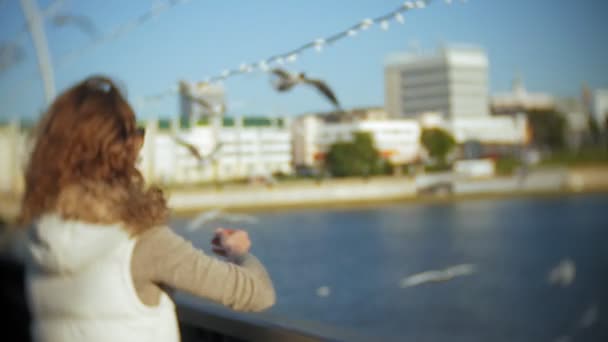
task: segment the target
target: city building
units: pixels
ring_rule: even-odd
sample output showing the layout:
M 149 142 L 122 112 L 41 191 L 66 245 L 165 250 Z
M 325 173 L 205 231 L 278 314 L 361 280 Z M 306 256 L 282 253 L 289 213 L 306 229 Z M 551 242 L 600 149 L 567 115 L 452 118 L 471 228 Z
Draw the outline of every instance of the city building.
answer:
M 325 156 L 331 145 L 337 142 L 345 142 L 352 141 L 355 132 L 366 132 L 370 134 L 376 147 L 384 158 L 388 159 L 393 165 L 402 165 L 414 162 L 419 159 L 420 147 L 420 126 L 416 120 L 400 118 L 387 118 L 385 113 L 376 108 L 352 110 L 352 114 L 346 114 L 343 120 L 338 120 L 334 117 L 325 115 L 311 114 L 301 116 L 295 120 L 292 125 L 294 165 L 299 168 L 308 168 L 317 166 L 324 160 Z
M 559 113 L 563 114 L 567 124 L 567 128 L 565 135 L 566 145 L 572 149 L 577 149 L 590 139 L 589 132 L 589 114 L 586 112 L 582 102 L 578 99 L 573 97 L 569 98 L 558 98 L 555 99 L 555 108 Z
M 499 93 L 492 96 L 491 101 L 491 107 L 492 113 L 499 115 L 515 115 L 520 113 L 524 113 L 535 110 L 540 111 L 549 111 L 555 109 L 555 101 L 551 95 L 543 93 L 531 93 L 527 91 L 522 79 L 519 75 L 513 82 L 512 92 Z
M 600 129 L 604 130 L 608 129 L 608 89 L 596 89 L 593 94 L 593 115 Z
M 524 145 L 528 143 L 530 138 L 530 134 L 526 117 L 522 114 L 514 116 L 488 116 L 457 118 L 447 120 L 439 113 L 430 112 L 423 114 L 420 118 L 420 124 L 423 129 L 440 128 L 450 133 L 454 138 L 458 144 L 462 144 L 473 141 L 486 145 Z
M 165 120 L 147 122 L 147 132 L 140 165 L 142 172 L 148 180 L 168 184 L 194 183 L 270 177 L 274 174 L 288 174 L 292 172 L 291 134 L 288 121 L 281 118 L 243 117 L 225 117 L 217 132 L 206 117 L 191 124 Z M 187 148 L 176 141 L 174 137 L 195 147 L 203 157 L 212 156 L 202 163 Z
M 448 47 L 440 50 L 436 55 L 426 55 L 407 53 L 388 56 L 385 67 L 385 109 L 392 116 L 399 117 L 416 118 L 419 114 L 427 112 L 439 112 L 447 119 L 459 117 L 471 117 L 486 116 L 488 112 L 488 57 L 483 49 L 475 47 Z
M 20 193 L 23 189 L 24 185 L 23 172 L 25 166 L 28 136 L 28 132 L 25 129 L 30 127 L 24 127 L 23 123 L 18 120 L 0 122 L 0 193 Z
M 192 118 L 196 120 L 206 116 L 217 115 L 223 114 L 225 110 L 225 92 L 223 86 L 201 82 L 193 83 L 185 81 L 179 81 L 179 111 L 181 114 L 181 119 L 186 121 Z

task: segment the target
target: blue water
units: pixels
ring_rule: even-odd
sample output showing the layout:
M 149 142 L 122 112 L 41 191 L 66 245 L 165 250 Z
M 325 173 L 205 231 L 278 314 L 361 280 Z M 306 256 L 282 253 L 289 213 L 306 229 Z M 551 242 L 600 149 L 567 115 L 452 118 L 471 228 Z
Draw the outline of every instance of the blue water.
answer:
M 570 341 L 608 341 L 608 194 L 546 198 L 473 200 L 432 204 L 398 204 L 359 209 L 300 210 L 256 213 L 259 223 L 239 225 L 249 231 L 253 244 L 252 251 L 266 264 L 275 284 L 279 301 L 270 314 L 322 323 L 351 330 L 370 336 L 380 336 L 407 341 L 554 341 L 561 336 L 570 336 Z M 447 282 L 402 289 L 398 283 L 405 276 L 431 269 L 439 269 L 462 263 L 476 264 L 478 273 Z M 572 259 L 576 266 L 576 279 L 569 287 L 550 286 L 546 274 L 564 258 Z M 219 221 L 196 233 L 183 233 L 198 246 L 207 250 L 212 228 L 227 223 Z M 579 324 L 585 312 L 594 306 L 597 317 L 588 328 Z M 324 298 L 316 294 L 320 286 L 329 286 L 330 294 Z M 178 230 L 184 221 L 175 220 Z

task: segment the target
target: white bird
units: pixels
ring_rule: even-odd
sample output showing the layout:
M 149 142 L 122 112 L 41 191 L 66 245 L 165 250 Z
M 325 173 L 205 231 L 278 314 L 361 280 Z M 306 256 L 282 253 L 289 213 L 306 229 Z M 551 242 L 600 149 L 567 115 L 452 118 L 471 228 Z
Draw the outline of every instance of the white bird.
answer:
M 91 38 L 94 39 L 100 36 L 100 34 L 98 30 L 89 17 L 84 15 L 77 15 L 64 13 L 62 14 L 58 14 L 52 17 L 51 22 L 57 26 L 73 25 L 77 27 L 78 29 Z
M 451 280 L 456 277 L 470 275 L 475 273 L 475 265 L 471 264 L 461 264 L 441 270 L 433 270 L 411 275 L 400 280 L 400 287 L 403 288 L 417 286 L 425 283 L 436 282 L 443 282 Z
M 0 73 L 17 64 L 23 61 L 25 57 L 25 52 L 23 48 L 16 43 L 6 42 L 0 42 Z
M 566 335 L 562 336 L 561 336 L 555 339 L 554 342 L 568 342 L 572 341 L 572 338 L 570 336 Z
M 271 70 L 272 74 L 277 77 L 273 81 L 273 85 L 276 90 L 280 92 L 288 91 L 298 84 L 307 84 L 313 86 L 336 107 L 341 108 L 338 100 L 331 88 L 322 80 L 309 78 L 303 73 L 293 74 L 282 69 L 276 68 Z
M 192 232 L 200 228 L 205 224 L 219 217 L 222 212 L 222 208 L 218 208 L 202 212 L 189 222 L 189 224 L 185 227 L 188 231 Z
M 579 322 L 579 327 L 583 329 L 589 328 L 590 327 L 598 320 L 599 314 L 599 310 L 597 306 L 596 305 L 592 305 L 586 309 Z
M 240 214 L 230 214 L 224 213 L 226 214 L 221 215 L 221 218 L 226 221 L 236 223 L 243 223 L 254 224 L 258 222 L 258 219 L 255 217 L 250 215 Z
M 322 286 L 318 288 L 316 292 L 319 297 L 327 297 L 330 295 L 331 291 L 330 287 L 328 286 Z
M 221 220 L 230 222 L 235 223 L 243 223 L 254 224 L 258 222 L 257 218 L 253 216 L 242 214 L 231 214 L 227 213 L 221 208 L 217 208 L 208 211 L 202 212 L 189 222 L 186 228 L 188 231 L 192 232 L 201 228 L 207 223 L 216 220 Z
M 548 284 L 564 287 L 571 285 L 574 281 L 576 276 L 576 267 L 574 262 L 571 259 L 568 258 L 561 260 L 559 264 L 554 267 L 549 273 L 547 277 Z
M 192 144 L 177 136 L 173 136 L 173 140 L 179 145 L 186 148 L 191 155 L 196 158 L 200 165 L 204 166 L 206 165 L 217 156 L 222 146 L 222 143 L 218 143 L 210 153 L 204 156 L 199 150 L 199 149 Z
M 570 329 L 569 334 L 560 336 L 553 341 L 556 342 L 568 342 L 572 341 L 575 337 L 581 333 L 581 330 L 587 329 L 594 325 L 598 321 L 599 315 L 599 310 L 596 304 L 593 304 L 585 310 L 575 326 Z

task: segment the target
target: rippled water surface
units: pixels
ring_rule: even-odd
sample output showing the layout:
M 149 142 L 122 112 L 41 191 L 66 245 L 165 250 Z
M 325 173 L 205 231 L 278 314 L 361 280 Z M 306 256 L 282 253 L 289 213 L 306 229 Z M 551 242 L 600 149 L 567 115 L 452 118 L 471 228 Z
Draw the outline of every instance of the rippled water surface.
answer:
M 333 326 L 354 330 L 370 336 L 383 336 L 410 341 L 551 341 L 568 336 L 571 341 L 608 341 L 608 194 L 548 198 L 477 200 L 432 204 L 400 204 L 358 209 L 302 210 L 256 213 L 257 223 L 231 223 L 249 230 L 253 243 L 253 251 L 266 265 L 274 281 L 279 301 L 270 313 L 290 318 L 317 321 Z M 463 263 L 476 264 L 476 273 L 446 282 L 403 288 L 399 284 L 405 276 L 432 269 L 439 269 Z M 566 259 L 572 260 L 576 269 L 574 280 L 569 286 L 551 286 L 547 279 L 549 271 Z M 192 234 L 183 230 L 184 221 L 175 219 L 174 226 L 198 246 L 207 250 L 213 226 L 229 224 L 219 219 Z

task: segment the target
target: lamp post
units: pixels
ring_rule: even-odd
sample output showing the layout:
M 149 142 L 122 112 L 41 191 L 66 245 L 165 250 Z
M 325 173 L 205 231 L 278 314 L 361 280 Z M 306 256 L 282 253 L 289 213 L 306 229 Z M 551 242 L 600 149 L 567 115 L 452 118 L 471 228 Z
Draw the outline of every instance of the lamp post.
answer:
M 225 111 L 225 105 L 221 104 L 213 107 L 210 116 L 210 122 L 212 129 L 212 134 L 214 145 L 214 152 L 220 145 L 220 132 L 223 126 L 223 119 Z M 219 177 L 218 162 L 218 157 L 220 156 L 220 152 L 218 150 L 215 155 L 211 157 L 212 166 L 213 170 L 213 180 L 215 184 L 216 189 L 222 188 Z
M 35 0 L 21 0 L 21 6 L 26 19 L 28 28 L 31 34 L 35 49 L 39 68 L 44 87 L 45 99 L 47 104 L 51 102 L 55 96 L 55 89 L 53 69 L 44 28 L 43 18 Z

